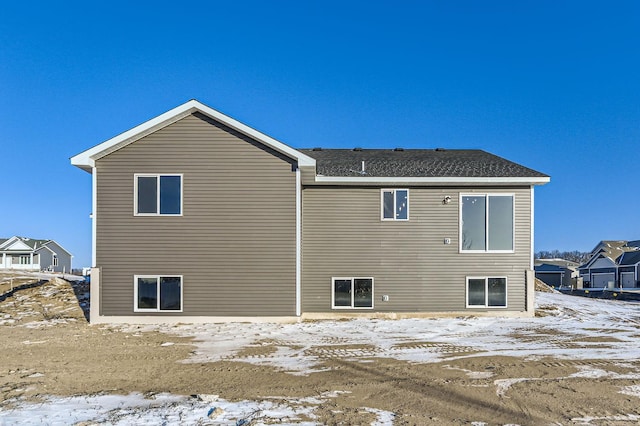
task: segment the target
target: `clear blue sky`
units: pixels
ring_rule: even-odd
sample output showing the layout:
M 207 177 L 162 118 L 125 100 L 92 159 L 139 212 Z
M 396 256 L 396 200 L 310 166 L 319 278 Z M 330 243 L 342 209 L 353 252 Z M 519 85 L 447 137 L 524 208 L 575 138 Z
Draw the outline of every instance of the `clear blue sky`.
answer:
M 551 183 L 536 189 L 536 250 L 589 250 L 601 239 L 639 239 L 640 195 L 636 186 L 640 149 L 640 2 L 540 1 L 523 2 L 507 1 L 320 1 L 190 2 L 6 2 L 0 20 L 0 156 L 2 168 L 0 238 L 15 235 L 55 239 L 75 255 L 74 267 L 91 265 L 91 176 L 69 164 L 69 157 L 194 98 L 296 148 L 321 147 L 420 148 L 480 148 L 551 175 Z

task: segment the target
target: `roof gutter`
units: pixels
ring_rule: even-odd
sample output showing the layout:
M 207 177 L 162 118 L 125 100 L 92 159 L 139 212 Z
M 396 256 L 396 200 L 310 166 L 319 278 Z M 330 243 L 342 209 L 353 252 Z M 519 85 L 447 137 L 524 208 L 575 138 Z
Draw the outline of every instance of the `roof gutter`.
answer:
M 355 185 L 362 184 L 366 185 L 389 184 L 412 184 L 423 185 L 427 184 L 434 185 L 452 186 L 459 185 L 473 185 L 477 186 L 488 185 L 504 185 L 509 186 L 532 185 L 543 185 L 550 182 L 550 177 L 449 177 L 373 177 L 369 176 L 365 177 L 344 177 L 317 175 L 315 178 L 315 183 L 320 184 L 345 185 Z

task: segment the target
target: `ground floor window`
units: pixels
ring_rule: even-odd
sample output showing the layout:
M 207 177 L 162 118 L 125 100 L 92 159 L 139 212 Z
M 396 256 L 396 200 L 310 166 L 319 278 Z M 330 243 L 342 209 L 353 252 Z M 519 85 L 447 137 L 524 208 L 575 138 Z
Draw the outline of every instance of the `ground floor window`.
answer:
M 31 263 L 31 259 L 30 255 L 20 255 L 19 260 L 19 264 L 23 265 L 27 265 Z
M 356 278 L 358 277 L 338 278 L 334 277 L 332 280 L 332 308 L 335 309 L 362 309 L 373 308 L 373 278 Z
M 467 277 L 467 307 L 507 307 L 507 277 Z
M 135 302 L 134 311 L 141 312 L 182 311 L 182 276 L 159 276 L 139 275 L 135 277 Z

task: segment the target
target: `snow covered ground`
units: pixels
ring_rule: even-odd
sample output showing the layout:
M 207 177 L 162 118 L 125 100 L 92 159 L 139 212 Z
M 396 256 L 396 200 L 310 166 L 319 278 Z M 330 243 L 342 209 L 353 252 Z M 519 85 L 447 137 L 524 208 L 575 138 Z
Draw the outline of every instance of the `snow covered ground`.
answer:
M 372 358 L 388 358 L 419 363 L 474 356 L 512 356 L 530 359 L 550 356 L 565 359 L 602 359 L 635 360 L 640 358 L 640 304 L 578 297 L 554 293 L 537 293 L 537 317 L 529 319 L 470 317 L 388 320 L 357 319 L 349 321 L 321 321 L 292 324 L 217 324 L 166 326 L 159 329 L 164 332 L 196 337 L 197 353 L 185 362 L 208 362 L 222 360 L 235 360 L 261 365 L 271 366 L 290 373 L 304 375 L 317 371 L 323 359 L 336 356 L 365 362 Z M 238 356 L 240 349 L 263 345 L 276 346 L 277 350 L 270 354 Z M 156 326 L 136 327 L 140 330 L 157 329 Z
M 255 426 L 269 424 L 309 426 L 318 424 L 311 419 L 315 417 L 313 413 L 314 408 L 338 393 L 327 393 L 316 398 L 295 399 L 278 397 L 268 398 L 262 401 L 251 401 L 229 402 L 214 395 L 180 396 L 165 394 L 157 394 L 146 397 L 137 393 L 127 395 L 105 395 L 79 396 L 68 398 L 50 398 L 39 404 L 20 403 L 15 409 L 0 412 L 0 424 L 41 424 L 55 426 L 99 424 L 120 425 L 216 425 Z M 377 426 L 392 424 L 394 414 L 381 410 L 362 408 L 377 418 L 370 424 Z
M 615 360 L 621 362 L 640 359 L 640 305 L 635 303 L 583 298 L 553 293 L 537 293 L 538 316 L 530 319 L 464 317 L 431 319 L 320 321 L 291 324 L 221 324 L 162 326 L 124 326 L 127 332 L 140 333 L 153 330 L 165 333 L 167 338 L 165 345 L 172 345 L 172 335 L 195 337 L 196 349 L 191 358 L 182 361 L 199 363 L 223 360 L 243 362 L 272 367 L 294 375 L 306 375 L 323 370 L 323 360 L 338 357 L 360 362 L 371 362 L 376 358 L 389 358 L 416 363 L 425 363 L 469 357 L 500 355 L 534 359 L 544 357 L 563 359 Z M 92 395 L 69 398 L 50 398 L 37 405 L 19 401 L 13 409 L 0 411 L 0 424 L 28 423 L 35 418 L 48 425 L 64 425 L 82 422 L 117 424 L 233 424 L 238 425 L 285 424 L 314 425 L 314 411 L 322 402 L 334 397 L 341 391 L 337 390 L 314 398 L 294 399 L 275 396 L 258 401 L 229 402 L 214 395 L 184 396 L 160 394 L 145 396 L 139 394 L 121 395 Z M 375 418 L 373 425 L 392 424 L 394 413 L 362 407 Z M 600 377 L 613 373 L 586 366 L 572 377 Z M 519 378 L 494 381 L 498 395 L 507 391 Z M 640 397 L 639 386 L 629 386 L 619 393 Z M 256 350 L 265 346 L 276 348 L 269 351 Z M 492 373 L 468 371 L 468 375 Z

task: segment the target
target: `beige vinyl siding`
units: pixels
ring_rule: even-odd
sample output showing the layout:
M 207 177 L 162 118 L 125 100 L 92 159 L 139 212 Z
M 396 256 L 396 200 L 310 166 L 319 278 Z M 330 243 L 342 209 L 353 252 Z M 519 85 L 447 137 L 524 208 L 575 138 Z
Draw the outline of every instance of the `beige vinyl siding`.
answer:
M 508 298 L 506 311 L 523 311 L 525 307 L 525 270 L 530 268 L 531 255 L 530 226 L 531 188 L 431 188 L 409 187 L 409 221 L 380 221 L 380 188 L 327 187 L 311 186 L 303 189 L 303 277 L 302 312 L 331 312 L 331 277 L 374 277 L 374 312 L 429 312 L 466 310 L 466 276 L 508 277 Z M 515 193 L 515 253 L 459 253 L 459 193 Z M 452 198 L 450 204 L 443 204 L 443 198 L 448 195 Z M 389 295 L 389 302 L 382 302 L 382 295 Z M 452 239 L 450 244 L 444 244 L 445 237 Z
M 196 113 L 145 137 L 97 161 L 97 266 L 101 268 L 101 315 L 134 315 L 134 275 L 183 275 L 183 313 L 161 313 L 156 315 L 218 316 L 244 316 L 295 315 L 296 255 L 296 177 L 292 161 L 241 135 Z M 183 200 L 182 216 L 134 216 L 134 177 L 135 173 L 183 174 Z

